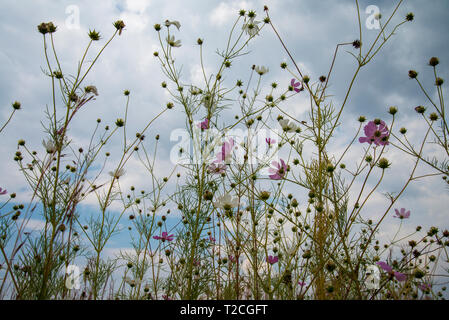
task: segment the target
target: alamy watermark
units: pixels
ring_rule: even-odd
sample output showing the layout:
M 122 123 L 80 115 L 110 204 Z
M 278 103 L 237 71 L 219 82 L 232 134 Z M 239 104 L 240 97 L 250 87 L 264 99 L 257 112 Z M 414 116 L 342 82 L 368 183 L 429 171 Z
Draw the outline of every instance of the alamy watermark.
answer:
M 80 29 L 80 10 L 79 6 L 75 5 L 68 5 L 65 10 L 65 13 L 67 16 L 65 20 L 65 25 L 67 29 L 71 30 L 75 30 Z
M 379 289 L 380 279 L 380 272 L 379 268 L 375 265 L 368 265 L 366 269 L 366 274 L 365 285 L 367 289 L 372 290 L 377 290 Z
M 186 165 L 193 164 L 206 164 L 216 167 L 220 165 L 239 164 L 247 163 L 246 164 L 267 166 L 260 171 L 261 174 L 267 174 L 268 167 L 271 162 L 279 160 L 278 152 L 279 148 L 277 143 L 280 139 L 282 133 L 275 130 L 266 130 L 262 129 L 255 132 L 239 129 L 235 129 L 222 131 L 212 128 L 205 130 L 195 127 L 191 135 L 186 129 L 179 128 L 172 131 L 170 137 L 170 141 L 176 142 L 172 147 L 170 153 L 170 161 L 174 164 Z
M 75 289 L 80 289 L 80 271 L 78 266 L 74 265 L 68 265 L 66 269 L 66 279 L 65 284 L 66 288 L 70 290 Z
M 375 29 L 376 30 L 380 29 L 380 18 L 381 16 L 379 7 L 375 5 L 368 5 L 370 6 L 366 7 L 365 12 L 368 16 L 365 21 L 365 25 L 367 29 L 371 30 Z

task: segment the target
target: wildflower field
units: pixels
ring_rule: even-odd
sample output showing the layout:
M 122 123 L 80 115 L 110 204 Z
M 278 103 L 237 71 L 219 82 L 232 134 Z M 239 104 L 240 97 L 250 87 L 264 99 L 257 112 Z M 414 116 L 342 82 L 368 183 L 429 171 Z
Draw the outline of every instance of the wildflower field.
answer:
M 1 87 L 0 108 L 0 299 L 9 300 L 445 300 L 449 273 L 449 133 L 444 100 L 449 57 L 447 40 L 449 3 L 406 0 L 384 1 L 273 1 L 177 1 L 167 2 L 124 0 L 98 2 L 3 1 L 0 29 L 7 40 L 0 50 Z

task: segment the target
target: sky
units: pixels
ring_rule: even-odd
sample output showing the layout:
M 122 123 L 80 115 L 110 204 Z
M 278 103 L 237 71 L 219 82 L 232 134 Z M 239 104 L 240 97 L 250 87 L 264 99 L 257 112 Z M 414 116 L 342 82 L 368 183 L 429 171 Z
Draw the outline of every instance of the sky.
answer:
M 3 38 L 0 50 L 0 123 L 4 123 L 10 115 L 12 101 L 19 100 L 23 106 L 0 136 L 0 186 L 18 194 L 18 201 L 27 202 L 30 192 L 25 180 L 12 159 L 19 139 L 25 139 L 28 147 L 42 150 L 44 108 L 51 103 L 50 80 L 41 72 L 45 66 L 42 38 L 35 27 L 42 22 L 52 21 L 59 27 L 54 37 L 63 70 L 73 74 L 89 40 L 87 34 L 90 29 L 98 30 L 103 38 L 91 48 L 95 51 L 100 48 L 114 31 L 113 22 L 121 18 L 126 24 L 125 30 L 107 48 L 85 82 L 98 88 L 99 96 L 74 118 L 70 133 L 75 145 L 86 145 L 99 117 L 106 124 L 113 125 L 116 118 L 123 117 L 125 102 L 123 90 L 130 90 L 131 94 L 128 119 L 128 125 L 138 129 L 163 109 L 169 98 L 159 84 L 165 80 L 158 61 L 152 55 L 158 48 L 157 34 L 152 27 L 156 23 L 162 24 L 166 19 L 180 21 L 181 27 L 174 35 L 183 42 L 176 54 L 177 63 L 184 66 L 182 77 L 185 82 L 199 83 L 201 78 L 196 40 L 202 37 L 206 72 L 215 73 L 218 59 L 216 49 L 222 47 L 240 9 L 255 10 L 258 18 L 263 17 L 263 6 L 267 4 L 273 22 L 300 67 L 315 80 L 327 72 L 337 43 L 351 42 L 358 38 L 358 25 L 354 1 L 267 0 L 185 1 L 126 0 L 108 1 L 66 1 L 32 0 L 11 1 L 1 0 L 0 29 Z M 438 71 L 443 79 L 448 79 L 449 43 L 447 39 L 449 24 L 447 17 L 449 3 L 444 0 L 421 1 L 409 0 L 402 4 L 393 22 L 399 23 L 408 12 L 415 13 L 415 19 L 400 28 L 371 63 L 362 69 L 348 101 L 336 138 L 330 147 L 330 151 L 340 154 L 358 126 L 357 119 L 361 114 L 369 119 L 380 118 L 390 121 L 387 111 L 389 106 L 398 106 L 397 129 L 403 126 L 407 128 L 412 142 L 422 136 L 423 123 L 413 109 L 418 105 L 429 105 L 414 81 L 408 79 L 408 70 L 415 69 L 425 85 L 435 98 L 432 69 L 427 65 L 430 57 L 437 56 L 440 60 Z M 398 202 L 398 206 L 411 209 L 413 217 L 402 226 L 403 232 L 412 231 L 419 224 L 425 229 L 433 225 L 449 228 L 448 215 L 449 193 L 440 177 L 414 181 Z M 247 79 L 252 65 L 264 65 L 270 69 L 263 80 L 266 87 L 275 82 L 288 87 L 291 76 L 279 67 L 280 63 L 289 60 L 272 30 L 266 27 L 250 46 L 250 54 L 243 57 L 231 68 L 230 81 L 240 78 Z M 185 125 L 184 118 L 178 109 L 164 114 L 147 133 L 148 138 L 161 134 L 157 172 L 166 177 L 174 167 L 168 159 L 175 142 L 170 141 L 170 132 Z M 335 106 L 341 103 L 355 68 L 354 58 L 346 51 L 355 52 L 351 47 L 339 51 L 330 84 Z M 393 165 L 381 192 L 398 192 L 413 162 L 394 150 L 389 150 L 387 156 Z M 367 28 L 373 13 L 370 6 L 376 6 L 384 18 L 388 17 L 397 1 L 359 0 L 364 40 L 368 44 L 377 34 L 377 30 Z M 148 187 L 148 180 L 142 179 L 141 168 L 136 159 L 131 159 L 121 183 L 124 188 L 134 185 L 138 188 Z M 285 104 L 285 110 L 299 119 L 305 119 L 308 107 L 306 97 L 300 97 Z M 386 201 L 380 191 L 375 194 L 366 211 L 369 217 L 379 218 Z M 387 217 L 380 236 L 387 238 L 399 227 L 397 220 Z M 346 163 L 355 162 L 363 150 L 359 144 L 348 157 Z M 116 239 L 110 252 L 128 248 L 129 244 Z M 111 165 L 118 160 L 118 147 L 111 145 Z M 39 221 L 32 221 L 38 229 Z M 232 109 L 227 116 L 232 117 Z

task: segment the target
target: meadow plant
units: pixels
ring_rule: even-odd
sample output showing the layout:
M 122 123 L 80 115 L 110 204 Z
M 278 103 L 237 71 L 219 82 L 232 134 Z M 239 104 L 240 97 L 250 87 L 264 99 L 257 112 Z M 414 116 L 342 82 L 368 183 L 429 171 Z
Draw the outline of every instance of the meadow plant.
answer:
M 401 0 L 386 19 L 378 17 L 381 27 L 373 41 L 364 41 L 359 5 L 355 0 L 359 33 L 350 41 L 337 44 L 327 74 L 318 77 L 304 74 L 277 29 L 267 6 L 260 12 L 239 10 L 222 49 L 217 50 L 220 61 L 212 74 L 204 67 L 204 39 L 198 39 L 196 45 L 203 81 L 201 85 L 186 82 L 177 61 L 184 47 L 181 22 L 168 20 L 153 27 L 160 46 L 153 54 L 165 76 L 160 85 L 170 99 L 144 127 L 129 134 L 130 90 L 124 90 L 124 115 L 118 115 L 114 125 L 102 127 L 102 121 L 98 118 L 88 145 L 78 146 L 70 137 L 70 126 L 74 118 L 101 94 L 94 85 L 84 83 L 111 42 L 127 31 L 122 20 L 113 23 L 115 32 L 97 49 L 103 38 L 99 31 L 89 30 L 86 48 L 72 75 L 61 69 L 55 45 L 57 27 L 51 22 L 40 24 L 37 28 L 43 39 L 45 66 L 44 74 L 50 83 L 52 101 L 46 111 L 45 134 L 39 152 L 19 139 L 14 159 L 33 192 L 28 204 L 13 204 L 15 195 L 0 186 L 2 201 L 0 217 L 0 296 L 5 299 L 373 299 L 440 299 L 445 288 L 438 289 L 438 284 L 448 274 L 441 265 L 448 263 L 449 232 L 433 227 L 425 231 L 419 226 L 404 237 L 398 236 L 403 224 L 412 222 L 416 212 L 410 207 L 403 208 L 399 200 L 409 185 L 419 180 L 439 175 L 448 184 L 449 135 L 443 97 L 443 80 L 438 75 L 439 58 L 431 57 L 429 64 L 434 73 L 436 94 L 429 93 L 414 69 L 408 73 L 421 90 L 428 105 L 414 108 L 425 126 L 418 143 L 408 138 L 406 126 L 396 130 L 398 107 L 385 105 L 385 113 L 369 121 L 363 116 L 353 120 L 358 128 L 346 146 L 338 152 L 333 149 L 354 84 L 365 66 L 372 63 L 399 28 L 414 20 L 413 13 L 398 18 Z M 267 65 L 249 65 L 243 79 L 233 79 L 232 69 L 242 56 L 250 54 L 251 42 L 266 32 L 273 32 L 279 41 L 274 43 L 290 57 L 279 65 L 291 80 L 287 83 L 265 83 L 272 63 L 267 56 Z M 182 141 L 171 155 L 170 175 L 161 177 L 156 168 L 159 134 L 152 139 L 147 137 L 152 124 L 165 112 L 177 112 L 186 122 L 181 132 Z M 335 63 L 342 48 L 353 57 L 355 68 L 346 91 L 335 95 L 329 93 Z M 398 190 L 388 190 L 384 182 L 393 165 L 388 158 L 388 151 L 395 149 L 414 162 Z M 137 159 L 142 165 L 142 179 L 148 182 L 148 190 L 122 189 L 119 179 L 126 174 L 128 159 Z M 122 252 L 113 259 L 103 252 L 116 234 L 126 232 L 122 222 L 128 219 L 132 250 Z M 298 119 L 286 112 L 284 105 L 299 97 L 309 101 L 307 119 Z M 396 234 L 390 242 L 379 239 L 382 222 L 393 217 L 398 225 Z M 385 206 L 371 219 L 368 206 L 377 192 L 386 194 Z M 120 134 L 121 147 L 118 162 L 112 163 L 107 147 Z M 25 228 L 31 218 L 43 221 L 42 230 L 29 233 Z M 88 197 L 96 199 L 97 205 L 93 212 L 84 212 L 81 206 Z M 0 129 L 1 134 L 21 104 L 14 101 L 12 115 Z M 239 112 L 233 120 L 225 114 L 228 109 Z M 361 153 L 356 163 L 350 156 Z M 178 222 L 170 225 L 168 217 Z M 74 274 L 73 265 L 80 267 Z

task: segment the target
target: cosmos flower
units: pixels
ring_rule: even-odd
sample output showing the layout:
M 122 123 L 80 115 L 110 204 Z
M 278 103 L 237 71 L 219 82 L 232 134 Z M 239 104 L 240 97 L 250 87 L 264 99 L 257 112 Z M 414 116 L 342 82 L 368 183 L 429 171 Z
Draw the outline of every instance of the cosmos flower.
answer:
M 257 66 L 256 65 L 255 70 L 259 75 L 262 75 L 268 72 L 270 70 L 267 67 L 263 66 Z
M 229 193 L 226 193 L 222 196 L 218 196 L 217 200 L 214 202 L 214 206 L 217 208 L 223 209 L 225 210 L 229 210 L 235 207 L 238 207 L 239 203 L 239 201 L 237 197 L 233 198 Z
M 118 179 L 126 173 L 124 172 L 126 172 L 124 168 L 118 168 L 118 169 L 114 171 L 110 171 L 109 173 L 113 178 Z
M 276 143 L 276 140 L 270 138 L 266 138 L 265 140 L 268 145 L 271 146 L 271 145 Z
M 163 242 L 168 241 L 172 241 L 174 236 L 173 234 L 168 235 L 168 233 L 166 232 L 162 232 L 162 236 L 161 237 L 159 236 L 153 236 L 153 239 L 157 240 L 161 240 Z
M 258 33 L 260 29 L 257 25 L 261 22 L 259 21 L 254 21 L 255 17 L 253 17 L 249 19 L 247 23 L 243 25 L 242 30 L 244 30 L 248 35 L 252 37 L 258 34 Z
M 168 44 L 173 47 L 180 47 L 181 45 L 181 40 L 175 40 L 174 36 L 168 36 L 167 39 Z
M 56 146 L 53 141 L 50 140 L 46 141 L 44 139 L 42 143 L 47 152 L 47 153 L 52 154 L 52 153 L 56 152 Z
M 397 280 L 401 282 L 406 280 L 407 278 L 408 277 L 404 274 L 396 271 L 393 271 L 393 268 L 385 262 L 381 261 L 377 262 L 377 264 L 385 271 L 390 274 L 394 276 Z
M 141 281 L 137 279 L 133 279 L 128 277 L 126 277 L 125 276 L 124 281 L 132 287 L 135 287 L 136 285 L 141 283 Z
M 166 20 L 165 22 L 165 26 L 170 27 L 168 26 L 172 25 L 176 26 L 179 31 L 181 25 L 179 21 L 172 21 Z
M 419 289 L 426 293 L 430 293 L 429 292 L 431 288 L 431 285 L 426 283 L 420 283 L 418 286 Z
M 395 216 L 393 217 L 401 219 L 408 218 L 410 217 L 410 210 L 406 211 L 406 209 L 405 208 L 401 208 L 400 211 L 397 209 L 395 209 Z
M 226 171 L 227 167 L 225 164 L 221 163 L 213 163 L 209 165 L 208 168 L 209 173 L 218 174 L 224 173 Z
M 7 194 L 7 190 L 6 189 L 2 189 L 0 186 L 0 195 L 4 195 Z
M 279 119 L 279 124 L 280 124 L 283 130 L 283 131 L 288 132 L 294 132 L 296 131 L 298 127 L 297 126 L 294 122 L 287 119 L 281 119 L 280 121 Z
M 209 119 L 206 118 L 205 120 L 197 124 L 197 127 L 204 130 L 209 129 Z
M 389 136 L 389 132 L 387 127 L 384 121 L 381 120 L 379 124 L 377 126 L 374 121 L 370 121 L 364 128 L 365 137 L 360 137 L 359 140 L 360 143 L 364 143 L 366 142 L 370 144 L 374 143 L 377 146 L 381 145 L 384 146 L 389 144 L 388 140 Z
M 231 158 L 232 154 L 232 150 L 235 144 L 235 143 L 234 139 L 230 138 L 229 141 L 223 143 L 221 150 L 217 155 L 217 159 L 213 162 L 216 163 L 220 163 L 224 162 L 226 163 L 230 163 Z
M 272 164 L 276 169 L 272 168 L 269 168 L 269 172 L 272 174 L 268 176 L 273 180 L 278 180 L 283 179 L 287 171 L 287 166 L 282 158 L 281 160 L 280 158 L 281 163 L 276 162 L 278 161 L 273 161 Z
M 302 85 L 301 82 L 296 82 L 294 78 L 292 78 L 291 81 L 291 86 L 292 86 L 294 91 L 298 93 L 304 89 Z M 301 87 L 298 86 L 300 86 L 301 84 Z
M 278 258 L 277 256 L 273 256 L 269 255 L 267 258 L 267 262 L 272 265 L 278 262 Z

